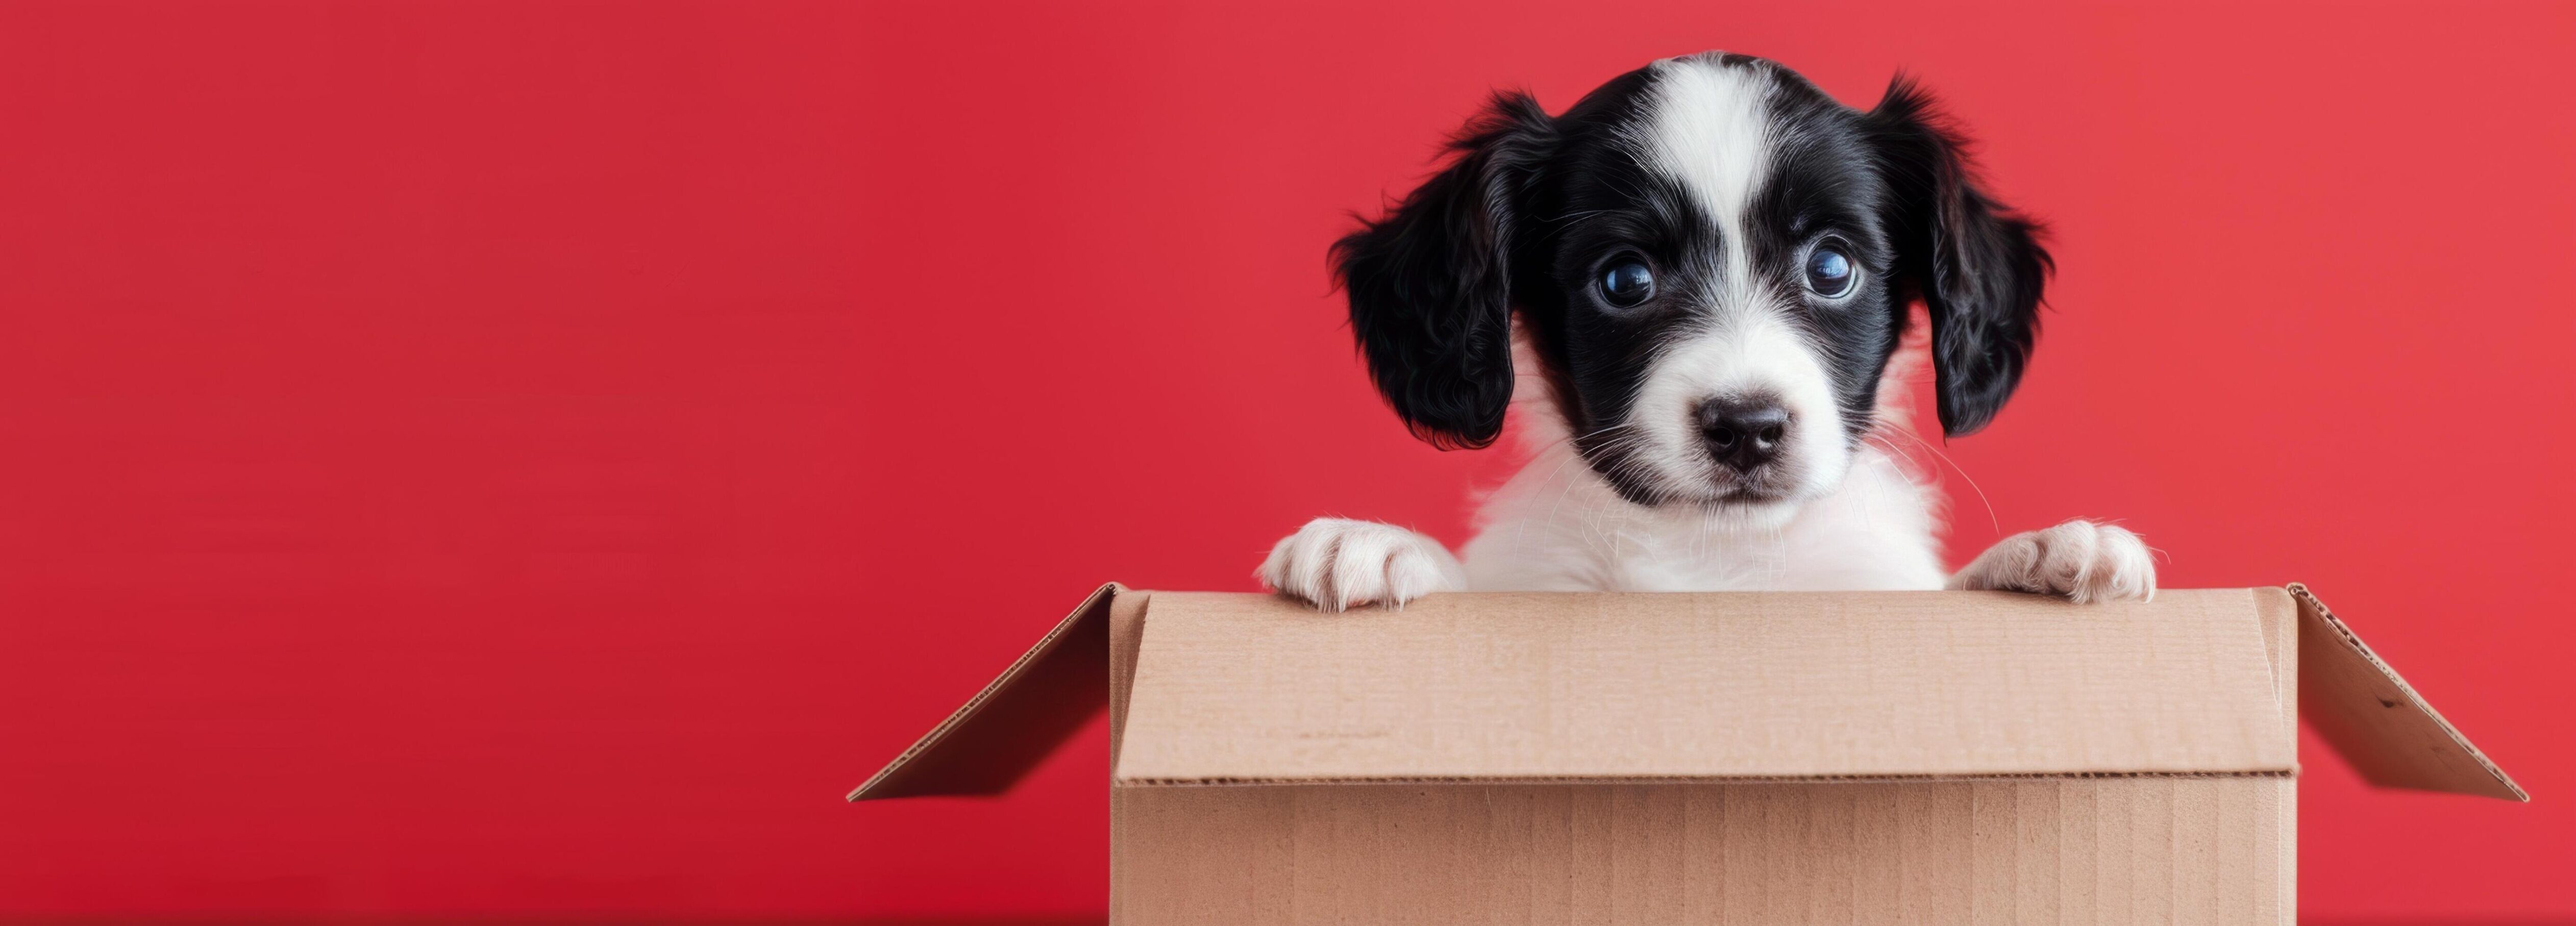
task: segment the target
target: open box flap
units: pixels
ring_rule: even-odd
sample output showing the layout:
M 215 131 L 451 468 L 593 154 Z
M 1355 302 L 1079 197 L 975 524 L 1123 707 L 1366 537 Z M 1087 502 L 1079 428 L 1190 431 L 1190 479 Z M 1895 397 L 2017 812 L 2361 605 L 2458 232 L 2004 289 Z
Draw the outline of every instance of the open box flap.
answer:
M 1114 582 L 1100 587 L 974 697 L 847 796 L 850 801 L 933 795 L 993 795 L 1006 792 L 1109 703 L 1109 614 L 1114 598 L 1125 589 Z
M 1125 785 L 1296 782 L 1554 782 L 2295 774 L 2295 739 L 2282 707 L 2252 591 L 2170 590 L 2153 601 L 2083 605 L 2013 593 L 1926 592 L 1617 594 L 1535 593 L 1436 594 L 1396 609 L 1322 614 L 1272 595 L 1157 592 L 1135 668 L 1114 779 Z
M 2302 584 L 2291 584 L 2287 591 L 2299 604 L 2299 700 L 2302 718 L 2369 782 L 2378 786 L 2460 793 L 2528 802 L 2528 795 L 2433 708 Z

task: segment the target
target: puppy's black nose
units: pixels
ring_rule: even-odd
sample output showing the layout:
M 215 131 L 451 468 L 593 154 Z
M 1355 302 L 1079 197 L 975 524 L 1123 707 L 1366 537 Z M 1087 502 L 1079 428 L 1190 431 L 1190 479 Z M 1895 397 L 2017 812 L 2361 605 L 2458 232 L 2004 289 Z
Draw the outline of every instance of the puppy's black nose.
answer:
M 1697 412 L 1698 424 L 1711 454 L 1720 463 L 1738 471 L 1748 471 L 1773 460 L 1785 442 L 1790 416 L 1787 410 L 1768 397 L 1741 399 L 1711 399 L 1702 403 Z

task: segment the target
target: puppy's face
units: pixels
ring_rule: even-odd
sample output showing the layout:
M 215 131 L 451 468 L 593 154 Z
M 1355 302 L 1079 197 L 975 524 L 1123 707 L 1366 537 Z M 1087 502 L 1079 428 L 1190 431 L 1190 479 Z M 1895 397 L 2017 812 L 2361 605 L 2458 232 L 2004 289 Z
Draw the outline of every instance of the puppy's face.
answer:
M 1888 187 L 1873 166 L 1863 118 L 1793 77 L 1763 64 L 1696 58 L 1665 62 L 1605 88 L 1555 122 L 1558 142 L 1530 204 L 1545 218 L 1525 230 L 1532 270 L 1515 289 L 1544 356 L 1556 370 L 1560 404 L 1583 455 L 1632 501 L 1727 506 L 1757 515 L 1780 510 L 1838 483 L 1853 444 L 1868 427 L 1879 374 L 1896 343 L 1903 308 L 1889 282 L 1896 261 L 1887 240 Z
M 1520 312 L 1577 450 L 1610 485 L 1637 504 L 1701 506 L 1766 523 L 1837 486 L 1871 420 L 1877 385 L 1915 297 L 1931 308 L 1944 427 L 1956 434 L 1981 426 L 2007 398 L 2028 354 L 2046 259 L 2028 224 L 2005 213 L 1972 186 L 1955 140 L 1935 124 L 1922 97 L 1901 81 L 1873 113 L 1846 109 L 1788 70 L 1759 59 L 1711 54 L 1663 61 L 1614 80 L 1554 118 L 1524 97 L 1503 96 L 1458 140 L 1459 161 L 1338 248 L 1356 330 L 1382 390 L 1417 432 L 1444 446 L 1479 446 L 1496 436 L 1510 388 L 1509 314 Z

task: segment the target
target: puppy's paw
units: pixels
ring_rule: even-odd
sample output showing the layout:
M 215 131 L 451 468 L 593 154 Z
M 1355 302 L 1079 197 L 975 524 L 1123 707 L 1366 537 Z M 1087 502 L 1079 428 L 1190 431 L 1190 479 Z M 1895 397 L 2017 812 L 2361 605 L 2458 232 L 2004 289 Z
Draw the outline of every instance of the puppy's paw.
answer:
M 1456 591 L 1464 588 L 1463 570 L 1453 556 L 1435 540 L 1405 529 L 1381 523 L 1324 517 L 1311 522 L 1276 545 L 1257 573 L 1268 587 L 1331 612 L 1371 603 L 1395 606 L 1436 591 Z
M 1951 589 L 2016 591 L 2064 597 L 2076 603 L 2151 599 L 2157 585 L 2150 551 L 2134 533 L 2117 526 L 2074 520 L 2043 530 L 2020 533 L 2000 541 L 1954 575 L 1948 584 Z

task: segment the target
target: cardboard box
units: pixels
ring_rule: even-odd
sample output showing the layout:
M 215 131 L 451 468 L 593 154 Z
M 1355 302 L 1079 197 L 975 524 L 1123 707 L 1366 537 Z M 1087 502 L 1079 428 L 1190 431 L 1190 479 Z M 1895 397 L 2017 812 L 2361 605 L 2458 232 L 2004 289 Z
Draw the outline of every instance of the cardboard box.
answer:
M 1003 791 L 1106 706 L 1112 721 L 1111 921 L 1118 924 L 1421 923 L 2294 923 L 2297 727 L 2300 716 L 2373 784 L 2528 800 L 2306 589 L 2164 590 L 2153 602 L 2082 606 L 2005 593 L 1447 594 L 1390 609 L 1325 615 L 1268 595 L 1145 592 L 1105 585 L 963 707 L 851 794 L 851 800 Z

